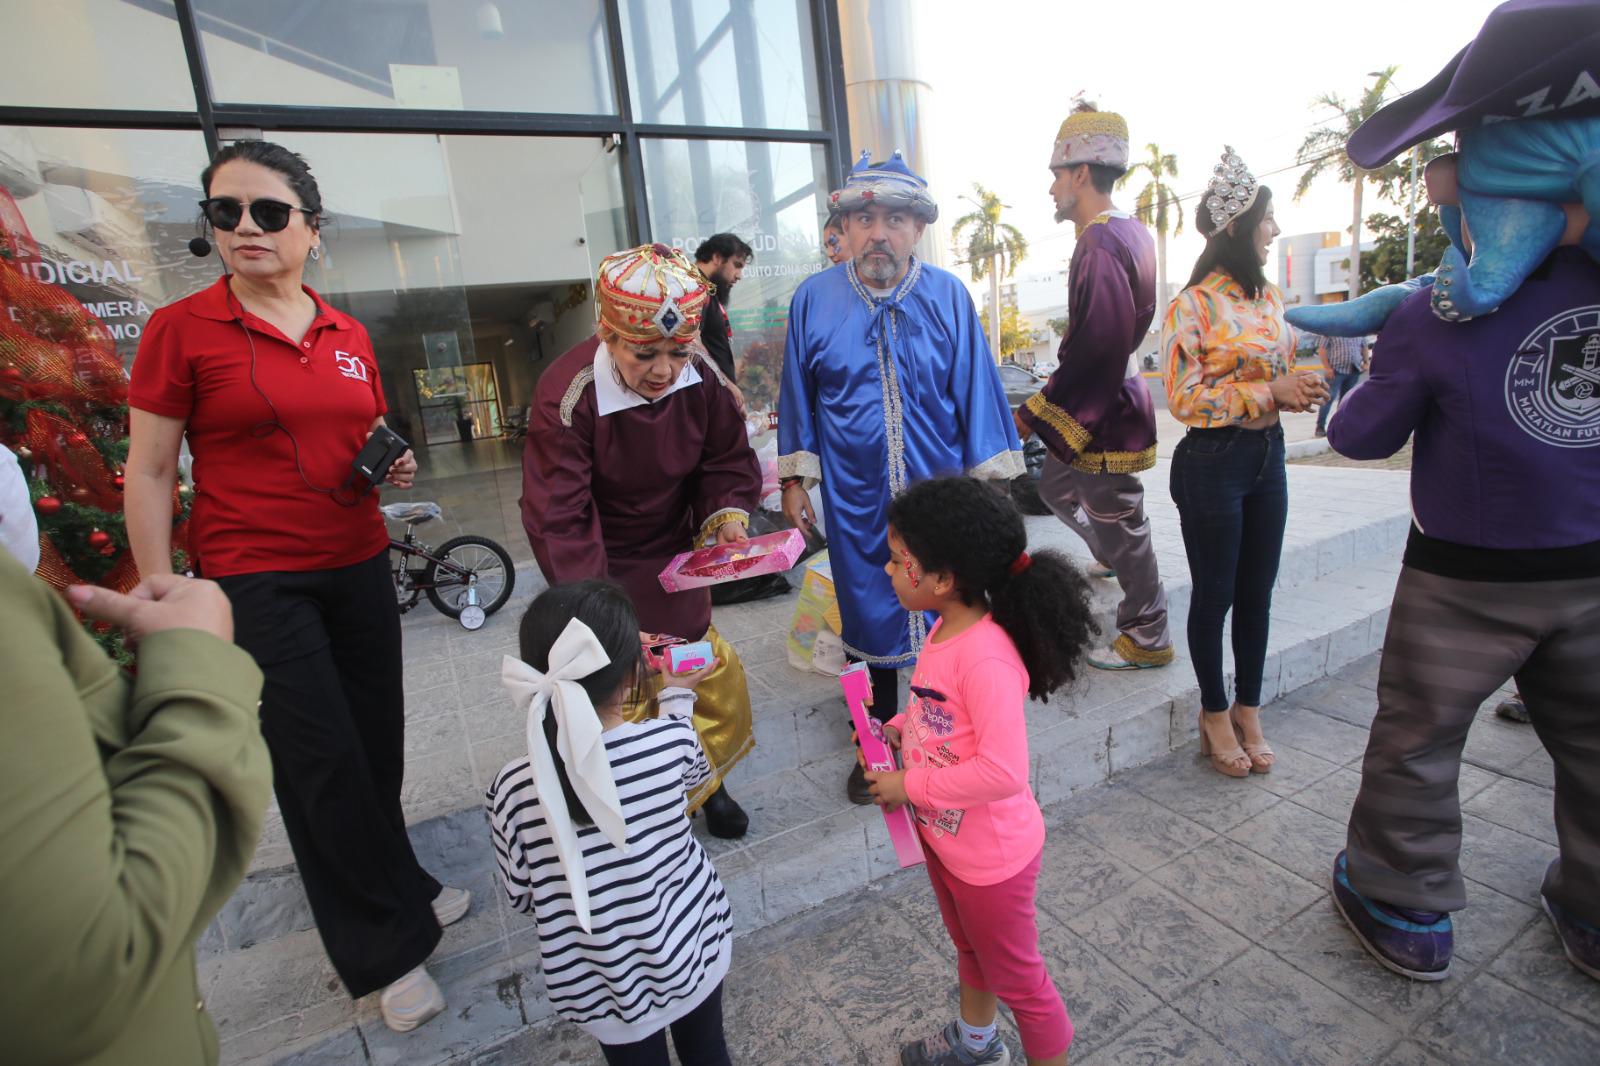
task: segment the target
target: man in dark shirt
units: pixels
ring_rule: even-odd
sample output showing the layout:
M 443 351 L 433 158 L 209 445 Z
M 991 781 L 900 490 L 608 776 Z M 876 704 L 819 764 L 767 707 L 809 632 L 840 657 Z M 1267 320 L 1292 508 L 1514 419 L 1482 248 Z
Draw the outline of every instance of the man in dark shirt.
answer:
M 735 382 L 735 368 L 731 344 L 732 333 L 726 310 L 732 287 L 739 281 L 747 262 L 754 255 L 750 245 L 732 233 L 718 233 L 705 240 L 695 251 L 696 264 L 701 272 L 713 285 L 712 299 L 706 303 L 701 329 L 701 342 L 729 383 Z

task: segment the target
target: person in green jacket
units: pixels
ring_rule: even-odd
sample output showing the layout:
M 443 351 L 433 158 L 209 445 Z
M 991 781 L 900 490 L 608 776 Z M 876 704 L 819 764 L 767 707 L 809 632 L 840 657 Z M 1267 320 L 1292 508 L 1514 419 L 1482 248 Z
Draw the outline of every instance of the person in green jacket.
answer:
M 73 586 L 64 598 L 0 551 L 0 726 L 5 738 L 0 756 L 0 972 L 7 974 L 0 1002 L 0 1060 L 40 1066 L 71 1063 L 98 1066 L 185 1066 L 218 1062 L 218 1040 L 197 988 L 194 942 L 244 875 L 257 843 L 271 787 L 271 770 L 256 711 L 263 676 L 249 655 L 233 645 L 229 600 L 215 583 L 168 575 L 152 576 L 127 596 L 99 588 Z M 67 600 L 87 615 L 123 627 L 137 646 L 137 671 L 130 675 L 107 657 L 75 618 Z

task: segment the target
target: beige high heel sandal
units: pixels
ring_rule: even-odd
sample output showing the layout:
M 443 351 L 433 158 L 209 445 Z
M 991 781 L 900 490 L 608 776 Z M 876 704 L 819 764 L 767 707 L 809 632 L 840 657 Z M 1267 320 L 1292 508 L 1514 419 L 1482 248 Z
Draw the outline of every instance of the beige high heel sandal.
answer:
M 1221 774 L 1234 778 L 1247 778 L 1253 766 L 1244 750 L 1236 746 L 1233 750 L 1215 753 L 1204 729 L 1205 710 L 1201 710 L 1197 725 L 1199 729 L 1201 755 L 1209 757 L 1213 768 Z M 1243 766 L 1237 765 L 1241 760 L 1245 761 Z
M 1260 774 L 1270 773 L 1275 763 L 1275 754 L 1263 736 L 1262 744 L 1254 745 L 1245 742 L 1244 732 L 1234 717 L 1234 709 L 1230 708 L 1228 712 L 1230 722 L 1241 749 L 1250 761 L 1250 772 Z

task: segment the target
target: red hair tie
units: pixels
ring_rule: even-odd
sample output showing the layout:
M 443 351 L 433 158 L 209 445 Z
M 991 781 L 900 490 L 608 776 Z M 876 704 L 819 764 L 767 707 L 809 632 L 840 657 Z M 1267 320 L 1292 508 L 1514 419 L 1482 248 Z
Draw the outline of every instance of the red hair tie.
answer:
M 1008 573 L 1012 576 L 1020 575 L 1024 571 L 1031 565 L 1032 559 L 1025 550 L 1008 566 Z

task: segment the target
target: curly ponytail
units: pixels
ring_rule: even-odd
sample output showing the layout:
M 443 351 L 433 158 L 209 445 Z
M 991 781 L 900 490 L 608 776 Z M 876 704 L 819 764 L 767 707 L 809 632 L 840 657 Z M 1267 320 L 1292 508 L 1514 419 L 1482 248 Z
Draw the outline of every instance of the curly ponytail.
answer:
M 1010 499 L 971 477 L 951 477 L 919 482 L 891 502 L 888 521 L 926 571 L 953 574 L 957 590 L 967 604 L 987 603 L 994 619 L 1012 639 L 1028 672 L 1030 695 L 1040 701 L 1077 678 L 1077 662 L 1100 629 L 1093 616 L 1089 586 L 1081 572 L 1061 553 L 1050 549 L 1025 558 L 1026 531 L 1020 514 Z

